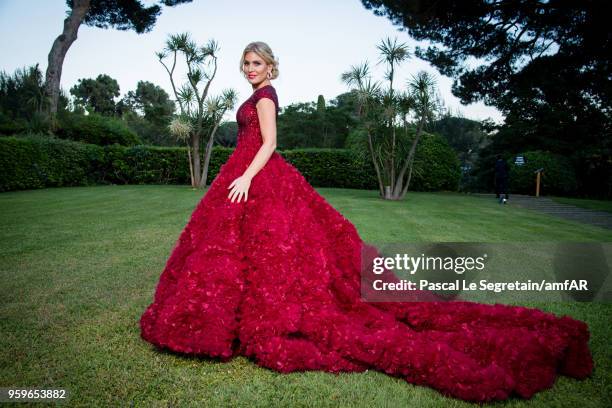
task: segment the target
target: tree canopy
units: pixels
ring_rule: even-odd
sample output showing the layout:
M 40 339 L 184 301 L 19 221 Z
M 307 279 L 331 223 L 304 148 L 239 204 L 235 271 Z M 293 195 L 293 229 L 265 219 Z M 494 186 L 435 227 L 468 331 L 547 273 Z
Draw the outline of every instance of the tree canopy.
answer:
M 105 29 L 112 28 L 119 30 L 132 30 L 140 34 L 151 30 L 162 11 L 161 5 L 172 7 L 184 3 L 188 3 L 193 0 L 162 0 L 159 4 L 155 4 L 148 7 L 144 6 L 139 0 L 91 0 L 88 11 L 82 22 L 87 25 Z M 67 0 L 65 4 L 72 10 L 74 6 L 74 0 Z
M 426 48 L 416 47 L 415 56 L 428 61 L 445 75 L 455 78 L 453 93 L 466 103 L 482 100 L 491 105 L 498 105 L 498 101 L 509 92 L 517 73 L 529 66 L 544 60 L 550 70 L 572 72 L 581 79 L 581 89 L 589 93 L 594 103 L 609 109 L 610 103 L 609 66 L 612 53 L 612 38 L 608 20 L 607 2 L 600 0 L 585 0 L 581 1 L 559 0 L 542 1 L 534 0 L 417 0 L 399 2 L 388 0 L 362 0 L 363 5 L 378 15 L 387 17 L 395 24 L 400 24 L 415 40 L 427 40 L 434 43 Z
M 387 17 L 416 40 L 431 42 L 426 46 L 416 47 L 414 55 L 429 62 L 443 74 L 454 79 L 452 91 L 464 104 L 480 101 L 498 108 L 505 116 L 505 121 L 493 138 L 492 143 L 482 150 L 480 169 L 490 168 L 487 161 L 497 153 L 509 155 L 530 150 L 542 150 L 571 157 L 580 176 L 579 191 L 585 194 L 612 194 L 612 139 L 610 61 L 612 54 L 612 36 L 608 21 L 607 2 L 600 0 L 571 1 L 566 0 L 409 0 L 400 2 L 389 0 L 362 0 L 363 5 L 378 15 Z
M 90 112 L 94 112 L 109 116 L 115 115 L 116 105 L 115 98 L 120 95 L 120 88 L 118 82 L 113 78 L 105 74 L 100 74 L 94 79 L 89 78 L 79 79 L 77 84 L 70 89 L 70 93 L 74 96 L 76 106 L 86 109 Z

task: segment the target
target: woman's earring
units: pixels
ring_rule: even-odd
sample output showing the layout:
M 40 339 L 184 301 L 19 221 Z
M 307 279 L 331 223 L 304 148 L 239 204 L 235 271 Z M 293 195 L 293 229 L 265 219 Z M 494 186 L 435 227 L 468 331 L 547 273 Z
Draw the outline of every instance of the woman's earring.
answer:
M 271 76 L 271 72 L 268 72 L 267 74 L 267 78 L 270 79 L 271 79 L 272 75 Z

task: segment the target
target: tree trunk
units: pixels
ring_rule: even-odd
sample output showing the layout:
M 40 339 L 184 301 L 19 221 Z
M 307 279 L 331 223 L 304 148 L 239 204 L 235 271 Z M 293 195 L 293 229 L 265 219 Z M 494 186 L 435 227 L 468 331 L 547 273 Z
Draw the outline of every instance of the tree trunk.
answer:
M 407 190 L 410 184 L 412 172 L 413 171 L 414 157 L 412 157 L 409 169 L 407 180 L 405 185 L 401 193 L 398 198 L 398 200 L 402 200 L 405 196 L 407 192 Z M 416 148 L 420 138 L 421 132 L 418 132 L 416 136 L 415 135 L 415 140 L 412 147 Z
M 70 14 L 64 21 L 64 26 L 62 34 L 57 37 L 54 42 L 48 56 L 48 63 L 45 86 L 47 96 L 50 98 L 49 109 L 50 116 L 54 117 L 57 112 L 59 97 L 62 68 L 65 56 L 72 43 L 77 39 L 77 33 L 80 26 L 90 7 L 90 0 L 74 0 L 72 10 Z
M 402 199 L 405 195 L 410 181 L 416 148 L 422 132 L 423 126 L 423 120 L 420 120 L 416 134 L 407 158 L 400 172 L 397 177 L 396 183 L 393 190 L 393 197 L 396 199 Z M 403 186 L 403 180 L 405 173 L 408 168 L 410 169 L 408 179 L 405 186 Z
M 198 188 L 200 184 L 200 171 L 201 167 L 200 154 L 200 146 L 199 141 L 200 137 L 198 132 L 192 135 L 192 139 L 193 157 L 193 168 L 195 179 L 191 187 Z
M 392 141 L 391 156 L 390 161 L 391 159 L 391 169 L 390 180 L 390 184 L 392 187 L 395 183 L 395 165 L 396 167 L 395 158 L 395 154 L 396 136 L 396 132 L 395 125 L 393 125 L 392 134 Z
M 382 198 L 383 196 L 384 198 L 384 192 L 383 183 L 380 171 L 377 160 L 376 159 L 373 147 L 372 139 L 370 131 L 368 129 L 367 133 L 368 137 L 368 145 L 371 156 L 376 173 L 379 186 L 379 192 Z
M 214 142 L 214 137 L 220 123 L 220 119 L 218 120 L 216 124 L 210 135 L 205 151 L 204 156 L 204 163 L 202 171 L 202 176 L 200 181 L 200 185 L 202 188 L 206 188 L 206 182 L 208 174 L 210 158 L 212 154 L 212 150 Z M 220 117 L 221 118 L 223 115 L 223 113 Z
M 190 173 L 190 177 L 191 185 L 194 186 L 195 184 L 193 168 L 191 154 L 191 147 L 188 143 L 187 147 L 188 157 L 188 161 Z

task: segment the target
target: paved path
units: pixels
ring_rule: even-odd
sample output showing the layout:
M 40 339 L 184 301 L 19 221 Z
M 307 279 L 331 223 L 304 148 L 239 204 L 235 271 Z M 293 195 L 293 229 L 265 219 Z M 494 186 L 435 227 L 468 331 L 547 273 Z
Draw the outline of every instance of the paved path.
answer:
M 612 229 L 612 213 L 582 208 L 571 205 L 559 203 L 554 201 L 550 198 L 541 196 L 539 197 L 524 195 L 512 194 L 506 205 L 516 206 L 542 212 L 551 215 L 574 221 L 580 222 L 605 228 Z M 474 193 L 470 195 L 496 200 L 495 194 Z

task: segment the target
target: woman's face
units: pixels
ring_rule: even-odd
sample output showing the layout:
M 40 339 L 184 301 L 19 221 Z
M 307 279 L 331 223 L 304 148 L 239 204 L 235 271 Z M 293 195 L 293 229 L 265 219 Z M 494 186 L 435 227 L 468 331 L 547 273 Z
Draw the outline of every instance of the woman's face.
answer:
M 265 62 L 259 55 L 254 52 L 247 52 L 244 57 L 243 70 L 248 80 L 252 84 L 258 84 L 267 79 L 267 75 L 270 71 L 269 66 Z

